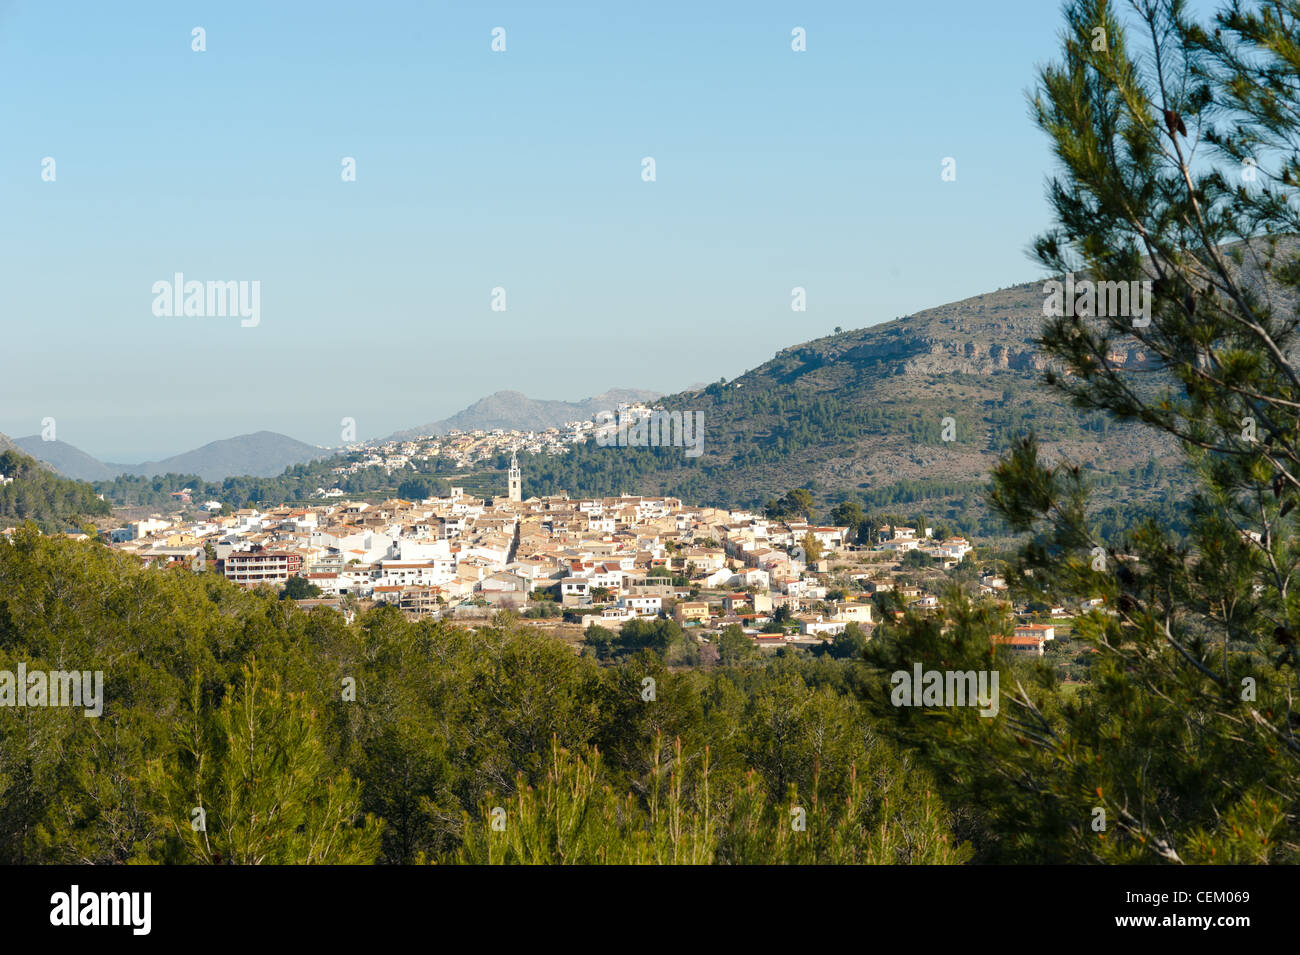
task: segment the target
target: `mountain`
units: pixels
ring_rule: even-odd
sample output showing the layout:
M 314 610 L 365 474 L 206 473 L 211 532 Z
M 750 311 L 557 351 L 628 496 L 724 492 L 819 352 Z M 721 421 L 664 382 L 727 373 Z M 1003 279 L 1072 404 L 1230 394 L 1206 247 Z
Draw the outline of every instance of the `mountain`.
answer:
M 52 467 L 68 477 L 83 481 L 111 480 L 122 474 L 148 477 L 168 473 L 197 475 L 207 481 L 220 481 L 233 476 L 274 477 L 290 466 L 329 456 L 333 452 L 274 432 L 262 431 L 212 442 L 199 448 L 161 460 L 132 465 L 103 462 L 63 441 L 45 441 L 38 435 L 19 438 L 10 446 Z M 0 451 L 6 450 L 4 442 L 0 440 Z
M 10 438 L 6 435 L 0 432 L 0 453 L 7 451 L 13 451 L 22 453 L 22 449 Z
M 661 395 L 657 392 L 633 389 L 612 389 L 600 395 L 574 402 L 531 399 L 518 391 L 500 391 L 480 400 L 449 418 L 394 433 L 388 440 L 403 440 L 420 436 L 443 434 L 451 430 L 465 431 L 502 429 L 506 430 L 537 431 L 560 426 L 569 421 L 589 419 L 602 410 L 614 411 L 619 403 L 646 402 L 657 400 Z
M 158 461 L 125 468 L 128 473 L 150 477 L 164 473 L 194 474 L 208 481 L 219 481 L 231 476 L 243 475 L 259 477 L 272 477 L 280 474 L 288 467 L 325 457 L 333 453 L 327 449 L 305 443 L 281 434 L 265 430 L 209 443 L 197 449 Z
M 1182 467 L 1174 442 L 1143 429 L 1075 408 L 1040 383 L 1048 362 L 1035 343 L 1043 321 L 1043 284 L 1036 281 L 981 295 L 874 326 L 840 333 L 789 347 L 735 380 L 660 399 L 665 408 L 703 413 L 703 456 L 687 458 L 680 449 L 599 448 L 590 443 L 561 458 L 529 457 L 524 466 L 525 494 L 669 493 L 700 503 L 757 507 L 795 487 L 808 487 L 824 506 L 848 498 L 875 508 L 941 498 L 964 512 L 981 511 L 990 469 L 1017 436 L 1034 429 L 1046 454 L 1088 467 L 1099 483 L 1121 483 L 1144 499 L 1160 495 L 1161 477 Z M 1140 367 L 1150 360 L 1135 343 L 1112 360 Z
M 48 464 L 67 477 L 83 481 L 94 481 L 109 480 L 130 469 L 126 467 L 114 467 L 102 462 L 72 445 L 60 440 L 46 442 L 37 434 L 16 439 L 16 444 L 22 451 L 41 462 Z

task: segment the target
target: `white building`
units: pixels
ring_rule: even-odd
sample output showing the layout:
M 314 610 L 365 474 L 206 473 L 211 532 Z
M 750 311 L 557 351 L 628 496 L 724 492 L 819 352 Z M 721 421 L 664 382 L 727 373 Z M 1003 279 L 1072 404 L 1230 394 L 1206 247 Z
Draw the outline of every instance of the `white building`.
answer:
M 618 606 L 623 609 L 632 611 L 640 616 L 656 616 L 662 609 L 662 598 L 658 596 L 624 596 L 618 601 Z

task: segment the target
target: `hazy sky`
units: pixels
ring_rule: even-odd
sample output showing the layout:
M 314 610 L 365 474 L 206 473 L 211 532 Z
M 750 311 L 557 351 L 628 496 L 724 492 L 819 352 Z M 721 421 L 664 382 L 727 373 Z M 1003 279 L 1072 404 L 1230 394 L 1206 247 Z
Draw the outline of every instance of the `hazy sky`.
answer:
M 339 444 L 341 418 L 354 417 L 362 439 L 443 417 L 500 388 L 570 401 L 619 386 L 669 391 L 746 372 L 786 346 L 844 327 L 859 327 L 1039 276 L 1024 250 L 1049 220 L 1043 185 L 1051 157 L 1024 100 L 1036 66 L 1057 56 L 1060 9 L 1052 0 L 882 2 L 324 3 L 0 3 L 0 274 L 5 292 L 0 357 L 0 431 L 20 437 L 55 417 L 60 438 L 112 462 L 162 457 L 240 433 L 270 428 L 317 444 Z M 260 281 L 260 324 L 243 328 L 238 317 L 156 317 L 152 285 L 179 272 L 189 280 Z M 791 312 L 791 287 L 807 288 L 807 312 Z M 341 181 L 342 158 L 356 158 L 356 182 Z M 806 29 L 807 52 L 791 50 L 792 28 Z M 956 182 L 941 181 L 943 157 L 956 158 Z M 506 288 L 506 312 L 491 310 L 492 288 Z M 506 52 L 491 50 L 493 27 L 505 28 Z M 642 157 L 654 157 L 657 181 L 642 180 Z M 192 28 L 205 29 L 206 52 L 192 51 Z M 43 159 L 55 159 L 55 181 L 42 181 Z

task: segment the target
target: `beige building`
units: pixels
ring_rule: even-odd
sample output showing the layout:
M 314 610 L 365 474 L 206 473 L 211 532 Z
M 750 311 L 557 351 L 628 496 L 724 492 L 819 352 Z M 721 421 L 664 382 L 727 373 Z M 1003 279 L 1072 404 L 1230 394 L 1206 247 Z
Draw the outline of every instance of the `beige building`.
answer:
M 679 602 L 674 609 L 674 619 L 680 624 L 694 622 L 707 622 L 710 616 L 708 603 L 702 601 L 698 602 Z

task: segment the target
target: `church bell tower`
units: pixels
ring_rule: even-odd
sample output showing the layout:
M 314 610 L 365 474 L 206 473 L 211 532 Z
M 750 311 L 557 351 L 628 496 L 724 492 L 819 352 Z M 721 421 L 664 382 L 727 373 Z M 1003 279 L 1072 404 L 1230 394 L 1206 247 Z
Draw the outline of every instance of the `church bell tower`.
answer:
M 508 497 L 511 502 L 522 502 L 521 473 L 516 455 L 513 451 L 512 454 L 508 476 Z

